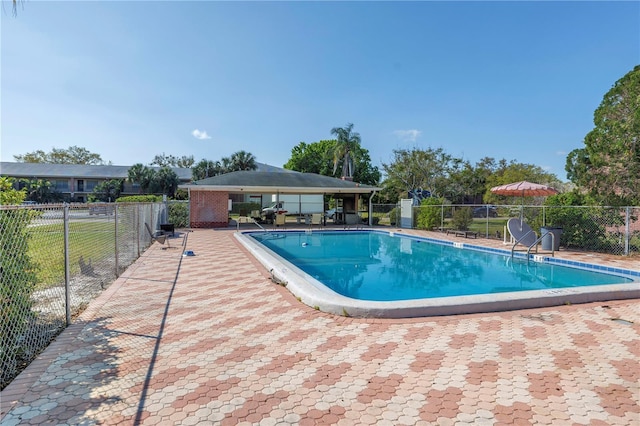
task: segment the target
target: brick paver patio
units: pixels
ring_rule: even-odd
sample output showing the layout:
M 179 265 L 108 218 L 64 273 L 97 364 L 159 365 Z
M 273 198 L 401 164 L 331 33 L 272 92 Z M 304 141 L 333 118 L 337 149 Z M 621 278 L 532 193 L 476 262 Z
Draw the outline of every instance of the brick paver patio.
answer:
M 156 243 L 84 312 L 25 372 L 1 393 L 1 425 L 30 424 L 225 424 L 456 425 L 626 425 L 640 424 L 640 305 L 634 300 L 486 314 L 398 320 L 358 319 L 325 314 L 298 302 L 286 289 L 269 281 L 267 272 L 236 242 L 232 231 L 195 230 L 172 240 L 172 249 L 163 250 Z M 607 260 L 637 270 L 639 261 L 618 258 Z M 194 257 L 182 257 L 184 249 L 195 251 Z

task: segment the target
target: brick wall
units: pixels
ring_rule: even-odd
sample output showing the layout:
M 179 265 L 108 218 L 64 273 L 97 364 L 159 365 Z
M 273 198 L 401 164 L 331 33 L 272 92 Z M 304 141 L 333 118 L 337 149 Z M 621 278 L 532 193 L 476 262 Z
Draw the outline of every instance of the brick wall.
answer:
M 228 202 L 229 196 L 228 192 L 208 191 L 201 191 L 190 189 L 190 226 L 193 228 L 215 228 L 228 226 Z

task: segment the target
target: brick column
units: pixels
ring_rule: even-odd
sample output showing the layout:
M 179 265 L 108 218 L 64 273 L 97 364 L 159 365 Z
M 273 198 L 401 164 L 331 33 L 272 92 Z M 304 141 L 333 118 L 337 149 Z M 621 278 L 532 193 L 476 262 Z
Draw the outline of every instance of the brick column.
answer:
M 228 226 L 228 202 L 229 196 L 228 192 L 210 191 L 201 191 L 190 189 L 190 226 L 193 228 L 219 228 Z

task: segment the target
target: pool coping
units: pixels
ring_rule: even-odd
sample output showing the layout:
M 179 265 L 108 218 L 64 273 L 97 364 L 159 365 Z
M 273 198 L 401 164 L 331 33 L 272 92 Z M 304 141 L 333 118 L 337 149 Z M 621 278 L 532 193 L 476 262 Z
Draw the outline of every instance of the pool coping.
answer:
M 403 318 L 437 316 L 506 311 L 547 307 L 564 305 L 640 298 L 640 271 L 635 271 L 557 258 L 536 254 L 530 254 L 530 261 L 540 262 L 619 275 L 632 279 L 631 283 L 514 292 L 407 300 L 401 301 L 370 301 L 354 299 L 338 294 L 282 257 L 265 248 L 248 235 L 267 233 L 272 231 L 241 231 L 234 234 L 237 240 L 266 268 L 274 281 L 284 286 L 299 300 L 305 304 L 321 311 L 343 316 L 374 318 Z M 454 242 L 396 232 L 371 229 L 354 231 L 348 230 L 341 231 L 333 230 L 329 232 L 370 232 L 400 236 L 413 239 L 451 246 L 461 249 L 468 249 L 510 256 L 511 251 L 458 242 Z M 514 257 L 526 259 L 527 255 L 521 252 L 514 252 Z M 282 231 L 277 233 L 299 233 L 304 231 Z

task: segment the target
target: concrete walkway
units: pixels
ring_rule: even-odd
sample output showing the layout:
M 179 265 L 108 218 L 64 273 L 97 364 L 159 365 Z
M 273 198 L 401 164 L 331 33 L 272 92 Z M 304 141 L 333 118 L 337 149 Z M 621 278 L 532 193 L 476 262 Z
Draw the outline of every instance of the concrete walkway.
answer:
M 172 249 L 163 250 L 156 243 L 93 303 L 31 366 L 0 394 L 2 425 L 31 424 L 140 424 L 379 425 L 631 425 L 640 423 L 640 304 L 635 300 L 487 314 L 400 320 L 365 320 L 328 315 L 301 304 L 286 289 L 271 282 L 265 270 L 236 242 L 232 231 L 196 230 L 171 240 Z M 196 257 L 182 257 L 186 249 L 195 251 Z

